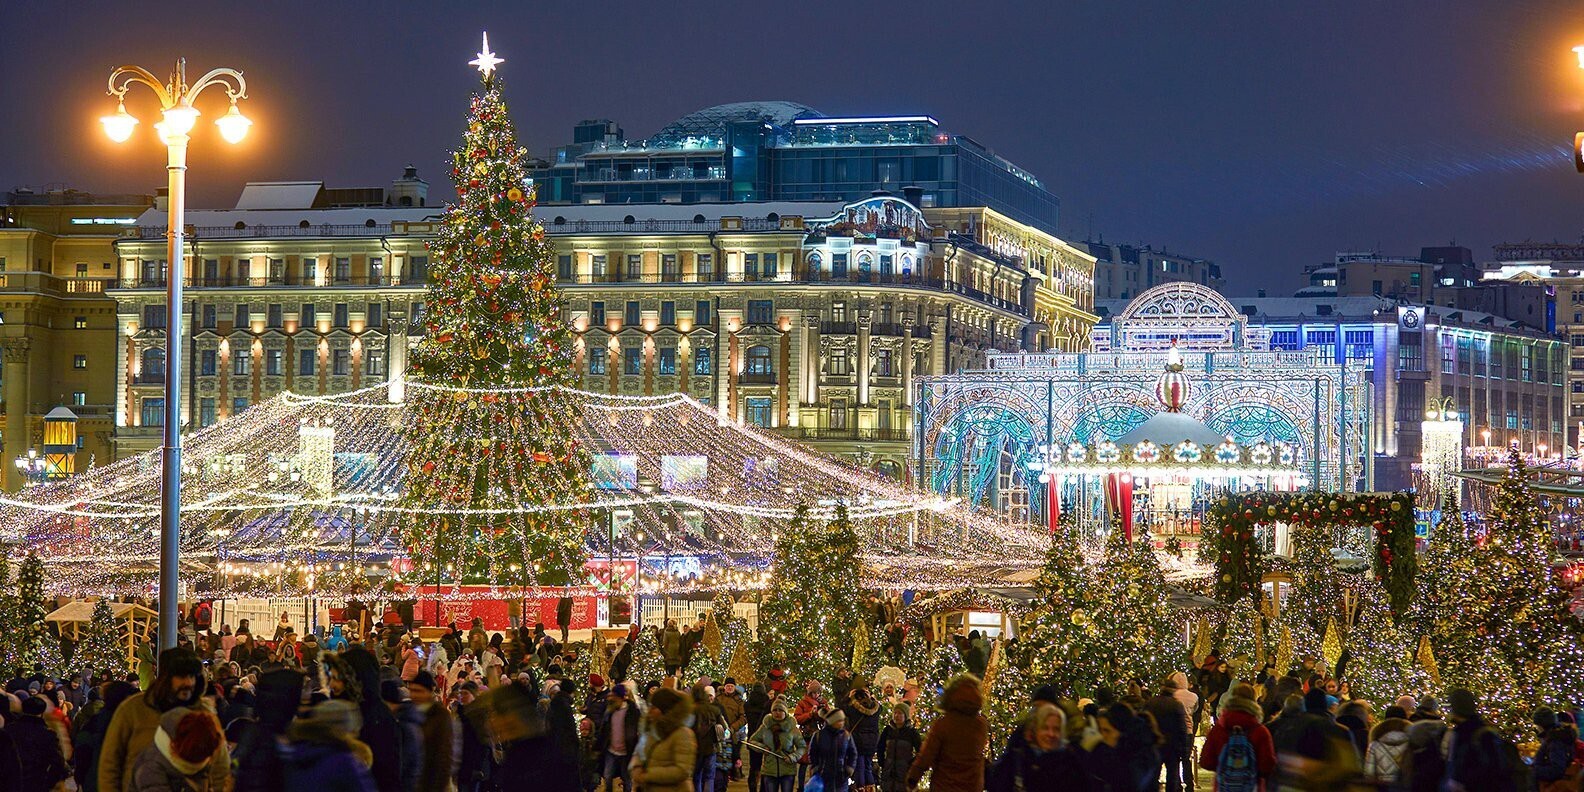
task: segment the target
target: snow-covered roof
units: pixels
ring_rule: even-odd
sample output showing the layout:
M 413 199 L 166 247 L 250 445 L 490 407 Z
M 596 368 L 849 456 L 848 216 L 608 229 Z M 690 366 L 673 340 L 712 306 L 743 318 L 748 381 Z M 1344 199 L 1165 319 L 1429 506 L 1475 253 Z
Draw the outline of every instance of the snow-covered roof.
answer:
M 283 182 L 251 182 L 245 185 L 236 205 L 237 210 L 299 209 L 312 207 L 323 189 L 323 181 L 287 181 Z
M 1116 442 L 1122 446 L 1132 446 L 1147 440 L 1162 448 L 1168 448 L 1184 441 L 1191 441 L 1202 446 L 1216 446 L 1227 438 L 1201 422 L 1183 413 L 1169 412 L 1160 412 L 1148 418 L 1145 422 L 1126 433 Z

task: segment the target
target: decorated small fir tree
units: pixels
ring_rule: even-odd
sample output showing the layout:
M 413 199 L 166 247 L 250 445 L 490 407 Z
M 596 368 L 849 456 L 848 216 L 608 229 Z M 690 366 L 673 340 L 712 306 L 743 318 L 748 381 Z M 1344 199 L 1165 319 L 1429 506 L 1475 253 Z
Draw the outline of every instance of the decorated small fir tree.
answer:
M 1349 657 L 1344 675 L 1354 695 L 1368 699 L 1383 707 L 1393 699 L 1404 694 L 1420 694 L 1430 692 L 1428 676 L 1414 661 L 1413 654 L 1418 645 L 1398 627 L 1392 616 L 1386 594 L 1380 584 L 1370 581 L 1361 592 L 1357 622 L 1348 630 L 1346 645 Z
M 1165 580 L 1147 536 L 1142 535 L 1130 543 L 1119 527 L 1113 527 L 1105 553 L 1095 572 L 1097 591 L 1094 619 L 1095 639 L 1091 651 L 1099 661 L 1102 676 L 1096 683 L 1116 685 L 1128 679 L 1139 678 L 1150 684 L 1155 684 L 1173 670 L 1180 670 L 1187 661 L 1187 653 L 1182 644 L 1180 619 L 1170 608 Z
M 837 667 L 851 663 L 853 630 L 864 619 L 858 539 L 844 507 L 838 506 L 828 522 L 811 521 L 805 508 L 800 507 L 791 523 L 778 536 L 770 585 L 760 610 L 759 627 L 760 641 L 767 650 L 785 654 L 791 672 L 803 679 L 816 679 L 829 684 Z M 766 667 L 777 658 L 762 657 L 761 664 Z
M 572 384 L 577 351 L 556 280 L 555 250 L 531 212 L 534 202 L 527 151 L 518 145 L 501 88 L 491 69 L 482 69 L 484 82 L 472 99 L 462 144 L 453 154 L 450 175 L 456 184 L 458 203 L 448 207 L 431 249 L 430 282 L 421 323 L 423 341 L 412 351 L 408 419 L 401 425 L 410 447 L 402 499 L 402 534 L 415 564 L 415 583 L 482 582 L 506 586 L 561 586 L 583 581 L 585 515 L 574 505 L 586 499 L 592 458 L 577 438 L 579 415 L 561 386 Z
M 41 671 L 53 674 L 60 672 L 61 658 L 59 641 L 49 630 L 44 620 L 47 614 L 44 590 L 43 564 L 36 553 L 30 552 L 18 569 L 14 604 L 15 644 L 16 650 L 13 674 L 26 675 Z
M 101 674 L 108 674 L 118 678 L 124 676 L 127 670 L 127 654 L 120 629 L 115 620 L 108 599 L 101 598 L 94 603 L 86 635 L 76 649 L 75 666 L 95 677 Z
M 665 666 L 660 644 L 654 631 L 650 629 L 642 629 L 632 648 L 631 660 L 628 670 L 628 677 L 642 685 L 662 680 L 665 676 Z
M 1103 680 L 1094 651 L 1094 603 L 1090 595 L 1097 587 L 1075 536 L 1068 531 L 1058 531 L 1051 537 L 1044 564 L 1034 586 L 1040 605 L 1025 623 L 1027 631 L 1018 642 L 1013 663 L 1024 668 L 1036 684 L 1053 684 L 1066 695 L 1087 695 Z

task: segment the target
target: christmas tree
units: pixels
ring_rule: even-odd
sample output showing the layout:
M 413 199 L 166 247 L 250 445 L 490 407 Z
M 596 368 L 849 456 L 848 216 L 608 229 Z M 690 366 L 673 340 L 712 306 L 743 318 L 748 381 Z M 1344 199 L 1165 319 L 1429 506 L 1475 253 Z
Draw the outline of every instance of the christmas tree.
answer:
M 665 676 L 665 665 L 660 645 L 654 629 L 642 629 L 639 634 L 632 651 L 630 665 L 628 669 L 628 677 L 642 685 L 662 680 Z
M 1384 706 L 1398 695 L 1429 693 L 1428 676 L 1414 663 L 1413 654 L 1418 642 L 1411 639 L 1400 629 L 1392 615 L 1386 593 L 1380 585 L 1372 581 L 1363 587 L 1360 597 L 1358 618 L 1347 634 L 1346 642 L 1349 658 L 1344 674 L 1353 694 Z
M 484 83 L 472 99 L 462 145 L 453 154 L 451 171 L 459 201 L 447 209 L 431 251 L 430 281 L 422 321 L 423 341 L 413 352 L 407 397 L 413 408 L 402 428 L 410 447 L 403 497 L 403 535 L 415 563 L 415 582 L 482 582 L 514 586 L 559 586 L 583 580 L 585 515 L 571 505 L 586 499 L 592 458 L 574 437 L 579 415 L 560 387 L 571 383 L 575 346 L 556 280 L 554 249 L 531 212 L 535 196 L 528 180 L 528 154 L 518 143 L 491 59 L 480 65 Z
M 1452 633 L 1461 627 L 1457 617 L 1463 601 L 1476 594 L 1470 589 L 1475 572 L 1477 547 L 1463 519 L 1454 494 L 1449 494 L 1440 520 L 1432 532 L 1422 556 L 1420 573 L 1417 579 L 1419 590 L 1414 602 L 1412 622 L 1419 636 L 1429 638 L 1439 660 L 1445 652 L 1465 663 L 1473 661 L 1465 654 L 1476 647 Z
M 925 671 L 919 678 L 920 696 L 920 706 L 915 714 L 916 725 L 922 734 L 939 714 L 936 705 L 947 684 L 955 677 L 966 672 L 966 667 L 961 654 L 953 641 L 948 638 L 932 650 L 926 664 Z
M 802 679 L 816 679 L 829 684 L 837 667 L 851 663 L 853 630 L 861 623 L 864 614 L 858 539 L 844 507 L 838 506 L 830 520 L 821 524 L 809 520 L 806 509 L 800 507 L 792 521 L 777 537 L 771 581 L 760 610 L 759 637 L 768 651 L 785 652 L 790 671 Z M 761 659 L 765 668 L 776 658 L 766 657 Z
M 1264 625 L 1254 597 L 1243 597 L 1233 605 L 1227 619 L 1219 649 L 1222 659 L 1232 662 L 1243 672 L 1251 673 L 1258 670 L 1271 650 L 1267 643 Z
M 16 667 L 16 651 L 17 637 L 15 633 L 15 602 L 11 583 L 9 547 L 0 542 L 0 672 L 6 672 Z
M 1156 684 L 1172 671 L 1182 669 L 1187 664 L 1187 653 L 1182 644 L 1180 619 L 1170 610 L 1164 577 L 1147 536 L 1141 535 L 1130 544 L 1120 526 L 1113 526 L 1104 556 L 1096 568 L 1096 605 L 1093 617 L 1095 637 L 1091 651 L 1099 664 L 1100 676 L 1096 683 L 1115 685 L 1129 678 L 1140 678 L 1149 684 Z
M 1034 587 L 1041 604 L 1026 622 L 1026 632 L 1018 642 L 1013 663 L 1026 669 L 1030 678 L 1039 684 L 1053 684 L 1066 695 L 1090 694 L 1101 681 L 1100 669 L 1095 665 L 1092 603 L 1089 594 L 1095 588 L 1090 571 L 1075 537 L 1070 532 L 1058 530 L 1051 538 L 1044 565 Z
M 118 678 L 127 672 L 127 656 L 120 629 L 113 616 L 108 599 L 100 598 L 93 606 L 86 636 L 76 650 L 76 666 L 92 675 L 109 674 Z
M 1023 668 L 1010 661 L 1008 654 L 1002 652 L 1003 643 L 998 642 L 995 653 L 1000 655 L 998 663 L 994 658 L 987 674 L 988 694 L 985 713 L 991 729 L 991 746 L 1005 746 L 1007 737 L 1016 729 L 1028 710 L 1028 705 L 1034 686 Z
M 40 671 L 58 674 L 61 661 L 59 640 L 50 633 L 44 619 L 47 614 L 44 591 L 43 565 L 36 553 L 30 552 L 18 569 L 13 613 L 15 618 L 14 641 L 15 647 L 14 674 L 27 675 Z
M 1525 466 L 1515 449 L 1509 457 L 1507 471 L 1494 496 L 1485 537 L 1468 553 L 1469 561 L 1454 566 L 1450 586 L 1454 608 L 1434 650 L 1444 682 L 1472 690 L 1495 725 L 1512 736 L 1534 733 L 1527 716 L 1538 706 L 1569 707 L 1577 699 L 1579 680 L 1584 677 L 1584 654 L 1579 623 L 1569 610 L 1569 593 L 1559 585 L 1552 567 L 1553 539 L 1529 488 Z
M 921 630 L 916 624 L 909 627 L 904 637 L 903 648 L 899 667 L 912 679 L 922 680 L 926 675 L 929 667 L 930 647 Z
M 1328 621 L 1340 613 L 1341 589 L 1335 559 L 1330 551 L 1336 544 L 1333 529 L 1317 522 L 1301 521 L 1290 525 L 1291 552 L 1290 569 L 1293 580 L 1282 605 L 1282 617 L 1290 621 L 1301 621 L 1307 630 L 1294 629 L 1295 640 L 1301 640 L 1311 632 L 1318 639 L 1324 635 Z M 1319 647 L 1296 646 L 1300 658 L 1312 655 Z

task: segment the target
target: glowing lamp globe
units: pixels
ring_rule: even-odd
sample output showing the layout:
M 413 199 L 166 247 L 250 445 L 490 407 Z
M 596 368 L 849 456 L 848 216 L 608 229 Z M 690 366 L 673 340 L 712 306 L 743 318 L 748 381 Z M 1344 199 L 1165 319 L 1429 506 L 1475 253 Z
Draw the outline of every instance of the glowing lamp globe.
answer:
M 189 105 L 179 105 L 163 110 L 162 130 L 172 136 L 182 136 L 188 134 L 194 126 L 199 115 L 199 111 Z
M 118 103 L 118 108 L 116 114 L 104 116 L 100 118 L 108 138 L 117 143 L 124 142 L 129 139 L 139 121 L 125 110 L 124 103 Z
M 236 144 L 245 138 L 253 122 L 240 112 L 234 100 L 228 112 L 215 122 L 223 138 L 230 143 Z

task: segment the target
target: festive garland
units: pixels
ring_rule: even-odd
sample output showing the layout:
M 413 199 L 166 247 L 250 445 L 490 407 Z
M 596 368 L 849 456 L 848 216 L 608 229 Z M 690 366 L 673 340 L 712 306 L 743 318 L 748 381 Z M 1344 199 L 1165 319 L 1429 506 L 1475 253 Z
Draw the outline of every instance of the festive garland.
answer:
M 1269 560 L 1253 538 L 1256 527 L 1272 523 L 1302 524 L 1330 530 L 1368 525 L 1374 533 L 1373 571 L 1388 592 L 1394 614 L 1406 614 L 1412 602 L 1417 565 L 1414 530 L 1414 498 L 1411 492 L 1360 494 L 1251 492 L 1227 495 L 1210 505 L 1200 546 L 1200 558 L 1214 566 L 1216 598 L 1229 604 L 1258 589 L 1269 566 Z

